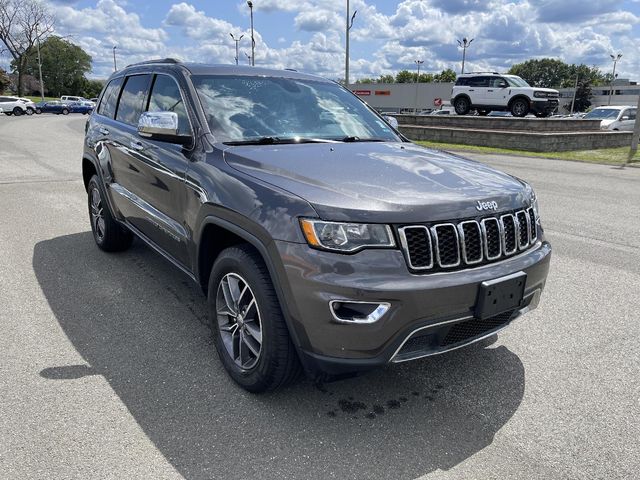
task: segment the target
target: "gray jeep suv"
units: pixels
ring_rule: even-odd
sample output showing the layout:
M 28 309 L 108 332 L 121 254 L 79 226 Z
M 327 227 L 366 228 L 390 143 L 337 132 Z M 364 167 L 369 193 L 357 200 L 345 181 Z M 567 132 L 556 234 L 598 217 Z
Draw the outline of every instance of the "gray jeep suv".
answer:
M 494 334 L 537 305 L 549 270 L 551 247 L 544 238 L 534 192 L 527 183 L 476 162 L 412 144 L 356 96 L 334 82 L 302 73 L 246 67 L 185 64 L 168 59 L 129 66 L 111 76 L 87 125 L 82 168 L 93 235 L 98 247 L 107 252 L 124 251 L 136 236 L 195 281 L 207 295 L 216 349 L 224 367 L 235 381 L 252 393 L 277 388 L 295 379 L 303 371 L 318 381 L 353 374 L 381 365 L 411 360 L 459 348 Z

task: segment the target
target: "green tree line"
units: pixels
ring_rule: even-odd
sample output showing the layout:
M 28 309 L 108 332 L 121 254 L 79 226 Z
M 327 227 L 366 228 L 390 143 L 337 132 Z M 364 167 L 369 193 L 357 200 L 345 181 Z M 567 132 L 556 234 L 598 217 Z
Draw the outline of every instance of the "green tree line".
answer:
M 85 75 L 91 71 L 92 58 L 80 47 L 59 36 L 51 35 L 41 44 L 40 49 L 42 72 L 45 94 L 55 97 L 59 97 L 63 95 L 77 95 L 92 98 L 99 94 L 103 86 L 102 82 L 95 80 L 88 80 Z M 39 78 L 37 49 L 31 49 L 25 56 L 23 73 Z M 18 65 L 14 60 L 11 65 L 13 71 L 17 71 Z
M 441 72 L 436 74 L 428 73 L 420 73 L 419 79 L 417 72 L 412 72 L 408 70 L 403 70 L 397 73 L 395 76 L 390 74 L 382 75 L 377 78 L 362 78 L 357 80 L 356 83 L 360 84 L 383 83 L 430 83 L 434 82 L 439 83 L 455 82 L 456 78 L 456 73 L 451 69 L 446 69 Z

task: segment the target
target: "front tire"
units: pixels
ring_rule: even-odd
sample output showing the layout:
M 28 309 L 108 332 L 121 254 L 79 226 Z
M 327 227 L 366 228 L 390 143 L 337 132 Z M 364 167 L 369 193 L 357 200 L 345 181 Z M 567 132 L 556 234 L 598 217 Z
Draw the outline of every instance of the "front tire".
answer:
M 301 367 L 287 328 L 270 275 L 260 255 L 248 244 L 227 248 L 218 257 L 211 271 L 208 293 L 208 300 L 215 347 L 223 366 L 234 381 L 247 391 L 255 393 L 278 389 L 294 381 L 300 375 Z
M 12 112 L 14 116 L 21 116 L 23 113 L 22 109 L 18 108 L 20 107 L 15 107 Z
M 92 231 L 94 239 L 98 247 L 104 251 L 109 252 L 116 252 L 123 251 L 129 248 L 133 240 L 133 234 L 114 219 L 105 200 L 105 196 L 99 182 L 97 175 L 94 175 L 89 182 L 87 190 L 88 192 L 88 205 Z
M 63 109 L 61 113 L 64 115 L 68 115 L 70 113 L 68 109 L 64 108 L 66 109 Z
M 512 102 L 510 110 L 513 116 L 522 118 L 526 116 L 529 112 L 529 105 L 526 100 L 522 98 L 518 98 Z
M 29 116 L 33 115 L 35 112 L 35 110 L 33 108 L 29 107 L 28 109 L 27 107 L 26 114 Z
M 457 114 L 460 115 L 465 115 L 469 113 L 471 106 L 470 101 L 465 97 L 460 97 L 455 100 L 454 104 L 454 108 Z

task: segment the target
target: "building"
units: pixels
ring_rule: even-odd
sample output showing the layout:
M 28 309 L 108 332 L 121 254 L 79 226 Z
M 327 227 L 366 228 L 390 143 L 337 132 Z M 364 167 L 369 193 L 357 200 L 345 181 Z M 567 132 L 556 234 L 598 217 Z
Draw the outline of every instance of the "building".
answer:
M 592 109 L 599 106 L 614 105 L 637 105 L 640 88 L 638 84 L 627 79 L 616 79 L 613 84 L 613 89 L 609 86 L 591 86 L 592 98 L 590 99 Z M 567 88 L 559 89 L 560 95 L 560 113 L 567 113 L 570 111 L 572 99 L 574 94 L 574 88 Z M 609 94 L 611 91 L 611 99 L 609 104 Z
M 379 112 L 392 113 L 401 113 L 426 112 L 441 108 L 442 105 L 450 105 L 453 83 L 374 83 L 370 84 L 352 84 L 348 87 L 364 101 Z

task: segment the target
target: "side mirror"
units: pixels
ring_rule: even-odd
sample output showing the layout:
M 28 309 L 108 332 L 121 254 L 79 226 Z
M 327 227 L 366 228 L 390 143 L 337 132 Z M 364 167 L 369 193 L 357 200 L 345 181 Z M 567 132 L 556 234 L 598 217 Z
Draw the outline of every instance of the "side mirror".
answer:
M 179 126 L 178 115 L 174 112 L 162 111 L 160 112 L 145 112 L 140 116 L 138 124 L 138 133 L 141 137 L 153 140 L 184 145 L 191 143 L 192 137 L 188 135 L 179 135 Z
M 628 120 L 630 120 L 630 117 L 627 115 L 625 115 L 621 117 L 622 122 L 623 121 Z
M 499 88 L 507 88 L 508 86 L 508 84 L 506 83 L 501 83 L 499 86 Z
M 395 129 L 397 130 L 399 126 L 398 120 L 394 117 L 390 116 L 384 116 L 383 118 Z

